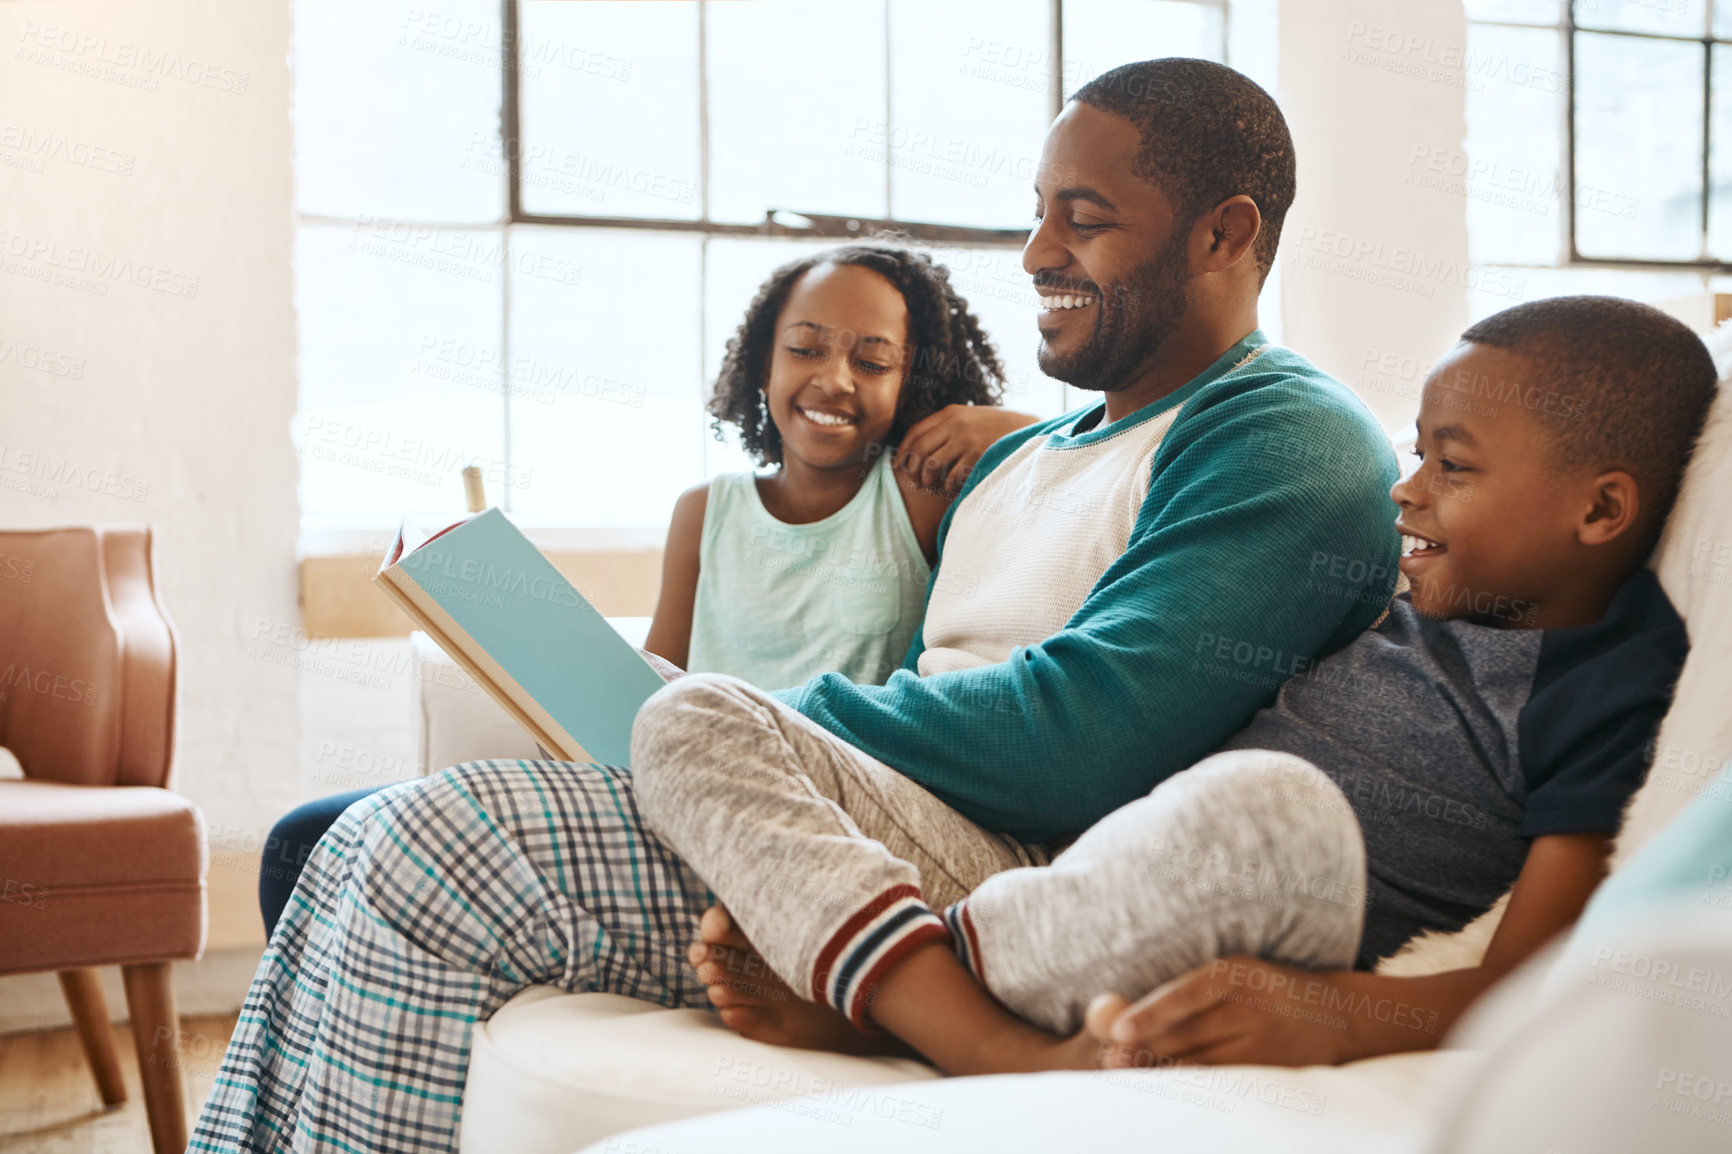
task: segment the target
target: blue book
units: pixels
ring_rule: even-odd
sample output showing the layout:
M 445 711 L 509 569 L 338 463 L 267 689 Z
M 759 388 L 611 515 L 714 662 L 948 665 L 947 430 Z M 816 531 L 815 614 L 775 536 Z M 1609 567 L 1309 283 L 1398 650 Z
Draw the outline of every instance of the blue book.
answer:
M 501 511 L 490 507 L 415 544 L 405 523 L 373 580 L 392 599 L 551 753 L 562 760 L 628 765 L 632 723 L 641 704 L 665 683 L 662 675 L 630 645 Z

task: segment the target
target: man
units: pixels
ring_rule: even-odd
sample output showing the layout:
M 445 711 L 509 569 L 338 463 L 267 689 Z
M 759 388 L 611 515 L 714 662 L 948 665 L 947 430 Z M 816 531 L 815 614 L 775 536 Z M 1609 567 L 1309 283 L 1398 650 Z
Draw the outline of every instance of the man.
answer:
M 1050 129 L 1036 186 L 1037 220 L 1023 259 L 1048 307 L 1040 319 L 1042 369 L 1104 396 L 1104 402 L 1003 437 L 982 457 L 945 519 L 924 622 L 904 667 L 881 686 L 854 685 L 833 673 L 773 694 L 724 675 L 690 675 L 646 702 L 633 729 L 636 784 L 652 828 L 701 854 L 712 883 L 755 898 L 740 927 L 751 941 L 777 940 L 776 970 L 801 993 L 863 1024 L 880 980 L 923 943 L 949 936 L 938 913 L 996 872 L 1046 860 L 1050 842 L 1075 835 L 1201 758 L 1243 725 L 1284 675 L 1359 635 L 1384 606 L 1397 555 L 1393 510 L 1365 481 L 1393 462 L 1386 443 L 1345 388 L 1256 330 L 1256 300 L 1293 187 L 1291 144 L 1273 100 L 1222 65 L 1169 60 L 1115 69 L 1082 88 Z M 1312 576 L 1333 567 L 1361 573 L 1338 594 Z M 1268 451 L 1291 441 L 1307 448 L 1294 460 Z
M 796 768 L 841 788 L 860 780 L 898 800 L 887 773 L 931 796 L 919 813 L 946 836 L 908 839 L 885 820 L 886 870 L 916 868 L 934 905 L 1008 867 L 1046 861 L 1053 841 L 1078 832 L 1218 744 L 1313 656 L 1342 645 L 1377 617 L 1391 589 L 1399 544 L 1383 496 L 1397 475 L 1392 452 L 1369 414 L 1344 387 L 1258 332 L 1255 307 L 1295 185 L 1292 144 L 1279 110 L 1264 91 L 1224 66 L 1174 58 L 1117 68 L 1080 90 L 1048 135 L 1024 265 L 1042 298 L 1040 363 L 1049 374 L 1104 394 L 1103 402 L 1001 439 L 980 461 L 946 520 L 925 623 L 905 668 L 882 687 L 853 686 L 832 674 L 775 696 L 709 677 L 682 678 L 639 717 L 646 756 L 673 765 L 713 720 L 730 736 L 730 753 L 760 764 L 785 736 Z M 640 821 L 630 775 L 614 767 L 478 762 L 390 790 L 349 811 L 320 845 L 256 980 L 192 1148 L 445 1150 L 455 1143 L 471 1028 L 530 983 L 623 993 L 671 1005 L 709 1004 L 683 953 L 711 896 L 700 879 Z M 884 953 L 873 932 L 843 934 L 850 968 L 831 966 L 827 998 L 856 1012 Z M 900 907 L 879 918 L 898 949 L 932 936 L 936 927 Z

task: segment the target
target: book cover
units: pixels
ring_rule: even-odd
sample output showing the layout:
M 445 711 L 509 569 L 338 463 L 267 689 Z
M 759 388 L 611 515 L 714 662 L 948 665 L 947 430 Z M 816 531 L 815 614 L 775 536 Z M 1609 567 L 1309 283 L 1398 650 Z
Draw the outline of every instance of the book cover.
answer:
M 641 703 L 664 684 L 663 679 L 500 510 L 491 507 L 412 546 L 404 528 L 374 579 L 432 637 L 550 751 L 566 760 L 628 765 L 632 722 Z

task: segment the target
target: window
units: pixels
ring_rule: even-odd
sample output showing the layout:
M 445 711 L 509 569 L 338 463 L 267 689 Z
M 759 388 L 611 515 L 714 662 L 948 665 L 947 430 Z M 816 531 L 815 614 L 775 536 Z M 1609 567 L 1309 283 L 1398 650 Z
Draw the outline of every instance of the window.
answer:
M 680 490 L 718 472 L 750 467 L 734 442 L 716 442 L 702 405 L 726 344 L 758 283 L 779 263 L 846 238 L 891 228 L 933 249 L 994 337 L 1009 372 L 1006 404 L 1046 415 L 1078 402 L 1035 366 L 1031 291 L 1019 263 L 1044 128 L 1064 97 L 1098 72 L 1157 54 L 1228 58 L 1226 0 L 864 0 L 574 4 L 448 0 L 437 7 L 296 0 L 294 36 L 300 408 L 294 431 L 302 461 L 303 534 L 312 550 L 411 515 L 451 515 L 463 509 L 459 468 L 481 465 L 490 497 L 527 525 L 616 536 L 662 526 Z
M 1432 180 L 1459 181 L 1468 203 L 1470 241 L 1475 261 L 1515 265 L 1664 266 L 1714 269 L 1732 260 L 1732 1 L 1716 0 L 1468 0 L 1469 36 L 1461 67 L 1469 123 L 1465 155 L 1431 167 Z

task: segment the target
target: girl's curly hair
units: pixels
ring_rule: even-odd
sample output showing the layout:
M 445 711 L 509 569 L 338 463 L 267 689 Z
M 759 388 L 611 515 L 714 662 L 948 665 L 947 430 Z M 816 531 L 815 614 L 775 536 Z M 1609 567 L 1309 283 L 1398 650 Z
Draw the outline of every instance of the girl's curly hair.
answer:
M 917 422 L 951 403 L 998 404 L 1004 375 L 997 353 L 968 304 L 949 283 L 949 270 L 923 253 L 900 246 L 873 243 L 839 247 L 784 264 L 763 283 L 730 341 L 708 407 L 718 437 L 725 422 L 738 426 L 743 446 L 764 466 L 782 461 L 782 438 L 769 413 L 763 388 L 768 379 L 776 322 L 796 280 L 818 265 L 858 265 L 880 274 L 900 291 L 909 313 L 908 357 L 895 420 L 887 439 L 893 445 Z

